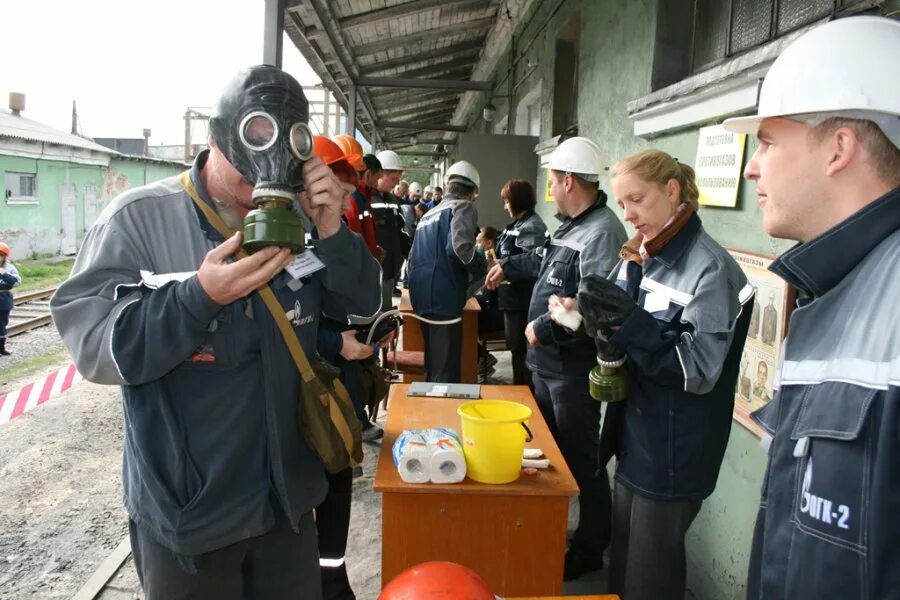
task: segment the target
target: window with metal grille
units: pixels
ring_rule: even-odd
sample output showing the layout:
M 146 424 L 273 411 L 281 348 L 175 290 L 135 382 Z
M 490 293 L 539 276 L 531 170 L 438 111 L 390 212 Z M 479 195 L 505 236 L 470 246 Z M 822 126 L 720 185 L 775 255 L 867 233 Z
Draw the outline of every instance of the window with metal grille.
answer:
M 37 194 L 36 173 L 9 172 L 5 172 L 5 196 L 7 203 L 37 203 L 38 199 Z
M 693 0 L 692 29 L 689 73 L 695 73 L 711 67 L 731 57 L 768 42 L 799 28 L 829 16 L 834 17 L 876 7 L 879 3 L 869 0 Z

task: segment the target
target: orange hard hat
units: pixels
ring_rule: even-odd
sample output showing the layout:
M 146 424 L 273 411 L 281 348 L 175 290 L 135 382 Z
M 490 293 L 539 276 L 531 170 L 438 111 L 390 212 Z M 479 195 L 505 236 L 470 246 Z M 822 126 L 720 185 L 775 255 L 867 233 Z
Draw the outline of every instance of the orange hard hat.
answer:
M 313 137 L 314 148 L 313 155 L 322 159 L 342 182 L 354 185 L 358 185 L 358 176 L 357 172 L 348 159 L 341 147 L 334 141 L 324 136 L 317 135 Z
M 345 134 L 334 136 L 333 140 L 343 151 L 349 162 L 357 171 L 361 172 L 366 170 L 366 166 L 363 158 L 364 152 L 360 143 L 352 136 Z
M 9 246 L 6 243 L 0 242 L 0 255 L 5 255 L 3 256 L 9 257 L 11 253 Z
M 496 597 L 482 578 L 472 570 L 460 564 L 449 562 L 427 562 L 409 568 L 392 579 L 379 595 L 378 600 L 426 600 L 430 599 L 451 600 L 495 600 Z

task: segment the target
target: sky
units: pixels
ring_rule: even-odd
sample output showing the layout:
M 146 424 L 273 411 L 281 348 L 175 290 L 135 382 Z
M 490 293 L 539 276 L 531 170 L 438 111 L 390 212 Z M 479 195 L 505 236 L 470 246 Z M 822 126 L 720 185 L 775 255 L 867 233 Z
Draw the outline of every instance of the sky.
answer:
M 241 68 L 262 62 L 264 0 L 26 0 L 0 2 L 0 21 L 3 25 L 0 46 L 0 106 L 7 108 L 9 91 L 26 94 L 25 116 L 69 133 L 71 126 L 72 100 L 76 100 L 81 134 L 91 137 L 141 137 L 143 128 L 151 129 L 150 145 L 184 144 L 184 113 L 187 107 L 212 107 L 226 82 Z M 321 82 L 286 35 L 283 44 L 283 68 L 307 86 Z M 204 122 L 194 124 L 193 142 L 205 142 L 206 131 Z

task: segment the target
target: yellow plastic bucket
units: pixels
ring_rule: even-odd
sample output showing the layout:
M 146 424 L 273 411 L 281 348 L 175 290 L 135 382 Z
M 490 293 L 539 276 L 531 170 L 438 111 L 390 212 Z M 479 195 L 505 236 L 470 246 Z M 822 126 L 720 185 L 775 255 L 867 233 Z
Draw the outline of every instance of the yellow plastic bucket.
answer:
M 516 481 L 520 475 L 521 465 L 525 443 L 531 439 L 531 433 L 527 426 L 532 410 L 525 405 L 515 402 L 499 400 L 478 400 L 462 403 L 457 411 L 461 419 L 462 440 L 468 476 L 475 481 L 492 484 L 502 484 Z

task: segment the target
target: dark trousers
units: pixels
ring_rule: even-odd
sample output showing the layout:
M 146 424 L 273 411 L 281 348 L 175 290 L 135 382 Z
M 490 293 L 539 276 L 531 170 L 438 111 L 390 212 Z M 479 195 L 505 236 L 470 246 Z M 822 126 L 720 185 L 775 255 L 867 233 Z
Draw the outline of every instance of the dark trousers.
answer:
M 611 524 L 611 494 L 606 470 L 599 463 L 599 436 L 600 404 L 589 396 L 588 379 L 560 379 L 540 376 L 536 372 L 533 376 L 535 398 L 543 416 L 579 487 L 579 522 L 571 542 L 570 549 L 579 553 L 600 556 L 609 544 Z
M 276 515 L 276 523 L 270 531 L 260 536 L 250 538 L 211 552 L 195 556 L 179 556 L 156 542 L 132 521 L 129 521 L 129 533 L 134 563 L 147 600 L 254 600 L 266 598 L 317 600 L 322 599 L 315 526 L 312 512 L 301 517 L 298 534 L 293 531 L 287 518 L 282 514 Z
M 340 369 L 341 373 L 340 379 L 346 388 L 351 400 L 360 423 L 365 426 L 369 423 L 369 418 L 365 409 L 365 402 L 363 389 L 360 381 L 358 361 L 349 361 L 340 357 L 335 361 Z
M 505 311 L 504 316 L 504 327 L 507 347 L 511 353 L 511 359 L 514 385 L 527 385 L 533 389 L 533 383 L 530 371 L 526 365 L 526 358 L 528 343 L 524 332 L 528 322 L 526 311 Z
M 346 570 L 345 557 L 350 522 L 352 491 L 352 469 L 348 468 L 328 477 L 329 485 L 328 493 L 324 501 L 316 508 L 316 527 L 318 535 L 318 544 L 323 596 L 325 600 L 355 600 L 355 596 L 350 585 Z
M 11 310 L 0 310 L 0 341 L 5 340 L 7 335 L 7 327 Z
M 421 322 L 424 345 L 424 373 L 425 381 L 440 383 L 459 383 L 461 379 L 461 365 L 462 323 L 458 322 L 451 325 L 433 325 Z
M 684 598 L 686 570 L 684 539 L 687 531 L 700 509 L 702 501 L 665 501 L 649 499 L 616 482 L 613 505 L 613 521 L 609 579 L 610 592 L 618 594 L 625 600 L 655 600 L 663 598 L 677 600 Z

